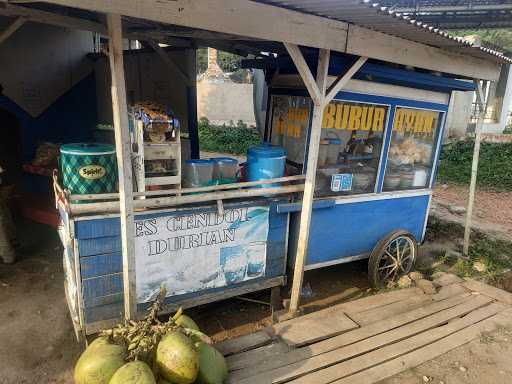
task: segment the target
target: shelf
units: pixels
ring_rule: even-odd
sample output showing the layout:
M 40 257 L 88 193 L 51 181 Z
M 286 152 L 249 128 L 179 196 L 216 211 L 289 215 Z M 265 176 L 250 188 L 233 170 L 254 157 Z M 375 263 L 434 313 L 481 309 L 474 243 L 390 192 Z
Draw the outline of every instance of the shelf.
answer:
M 148 185 L 174 185 L 181 184 L 181 178 L 180 174 L 175 176 L 151 177 L 145 179 L 145 184 Z

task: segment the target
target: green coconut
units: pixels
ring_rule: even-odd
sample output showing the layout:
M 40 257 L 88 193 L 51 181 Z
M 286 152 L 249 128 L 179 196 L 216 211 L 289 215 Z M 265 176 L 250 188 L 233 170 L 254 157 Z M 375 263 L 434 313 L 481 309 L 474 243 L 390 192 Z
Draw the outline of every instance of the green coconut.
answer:
M 199 331 L 199 328 L 195 321 L 186 315 L 182 315 L 176 320 L 176 324 L 186 328 L 197 330 Z
M 199 384 L 223 384 L 228 375 L 228 368 L 224 356 L 212 346 L 202 342 L 201 341 L 198 345 L 200 363 L 198 376 L 196 383 Z
M 121 346 L 110 343 L 106 338 L 99 338 L 90 344 L 80 357 L 75 366 L 74 377 L 75 384 L 108 384 L 110 379 L 119 368 L 125 364 L 125 351 Z
M 160 380 L 156 383 L 158 384 L 172 384 L 167 381 L 163 379 L 158 379 Z
M 145 363 L 141 361 L 135 361 L 127 363 L 117 370 L 110 380 L 108 384 L 156 384 L 156 381 L 150 367 Z
M 199 354 L 192 340 L 180 332 L 174 331 L 164 336 L 158 345 L 156 355 L 156 363 L 163 378 L 175 384 L 190 384 L 195 381 L 199 370 Z

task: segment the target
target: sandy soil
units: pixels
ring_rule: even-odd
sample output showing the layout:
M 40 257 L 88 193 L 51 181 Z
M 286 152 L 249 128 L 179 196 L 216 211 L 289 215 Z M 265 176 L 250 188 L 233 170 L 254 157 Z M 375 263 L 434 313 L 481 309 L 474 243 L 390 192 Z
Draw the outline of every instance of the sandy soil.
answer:
M 0 384 L 57 384 L 72 383 L 73 366 L 83 347 L 76 342 L 64 297 L 61 248 L 57 234 L 53 229 L 26 222 L 20 226 L 20 240 L 23 245 L 19 251 L 19 261 L 13 265 L 0 264 Z M 512 334 L 510 330 L 501 330 L 495 334 L 487 335 L 426 364 L 385 381 L 386 384 L 396 384 L 423 383 L 425 375 L 427 382 L 448 384 L 469 383 L 512 383 Z M 205 332 L 209 334 L 217 341 L 249 333 L 270 324 L 272 312 L 269 306 L 264 303 L 269 301 L 269 291 L 247 296 L 264 304 L 234 299 L 197 308 L 189 312 Z M 305 273 L 305 286 L 311 289 L 312 295 L 303 300 L 307 312 L 319 309 L 370 293 L 366 277 L 366 261 L 361 261 Z M 487 207 L 489 211 L 493 204 L 502 204 L 495 211 L 510 209 L 510 196 L 494 196 L 494 203 L 477 203 L 477 207 Z M 456 198 L 462 193 L 450 187 L 435 195 L 443 199 Z M 493 216 L 512 229 L 511 216 L 507 217 L 500 212 L 494 212 Z M 484 214 L 487 208 L 480 208 Z
M 476 194 L 473 220 L 475 225 L 484 232 L 489 232 L 497 235 L 500 237 L 512 237 L 512 192 L 495 192 L 482 190 L 478 190 Z M 465 213 L 454 213 L 454 207 L 466 207 L 469 193 L 469 189 L 467 186 L 447 185 L 445 184 L 436 186 L 434 193 L 434 202 L 433 211 L 443 217 L 449 220 L 462 223 L 465 217 Z
M 418 384 L 422 383 L 443 384 L 510 384 L 512 379 L 512 329 L 501 328 L 491 333 L 483 334 L 480 338 L 453 350 L 448 353 L 389 379 L 383 380 L 378 384 Z

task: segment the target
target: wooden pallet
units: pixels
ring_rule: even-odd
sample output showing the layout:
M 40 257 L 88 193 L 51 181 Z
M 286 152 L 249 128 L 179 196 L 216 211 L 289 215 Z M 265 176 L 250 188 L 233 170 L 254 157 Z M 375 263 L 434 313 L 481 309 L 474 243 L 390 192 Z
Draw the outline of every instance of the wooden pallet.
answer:
M 389 292 L 337 305 L 330 308 L 275 325 L 257 333 L 222 343 L 218 347 L 226 356 L 230 372 L 228 384 L 269 384 L 288 383 L 321 384 L 333 383 L 368 384 L 377 382 L 443 354 L 478 337 L 482 333 L 512 324 L 512 294 L 472 280 L 444 279 L 438 292 L 433 295 L 427 295 L 417 288 L 413 288 Z

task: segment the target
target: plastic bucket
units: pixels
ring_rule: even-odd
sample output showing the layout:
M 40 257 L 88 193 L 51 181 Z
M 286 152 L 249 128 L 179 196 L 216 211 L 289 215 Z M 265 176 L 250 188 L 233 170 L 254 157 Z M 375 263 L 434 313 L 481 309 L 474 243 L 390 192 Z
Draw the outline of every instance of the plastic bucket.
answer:
M 116 155 L 114 146 L 108 144 L 86 143 L 75 143 L 61 146 L 60 153 L 60 162 L 63 179 L 63 186 L 73 194 L 95 194 L 116 192 L 118 183 Z
M 209 186 L 214 184 L 213 177 L 213 164 L 212 160 L 200 159 L 185 160 L 184 174 L 183 181 L 184 186 L 188 188 L 194 187 L 198 187 Z
M 285 172 L 286 152 L 282 147 L 275 146 L 264 143 L 262 145 L 249 148 L 247 155 L 247 177 L 248 181 L 257 181 L 283 177 Z M 276 183 L 277 184 L 263 184 L 258 187 L 275 187 L 281 185 Z
M 223 184 L 236 183 L 239 178 L 239 167 L 237 159 L 226 157 L 210 158 L 213 163 L 213 179 L 219 184 Z

